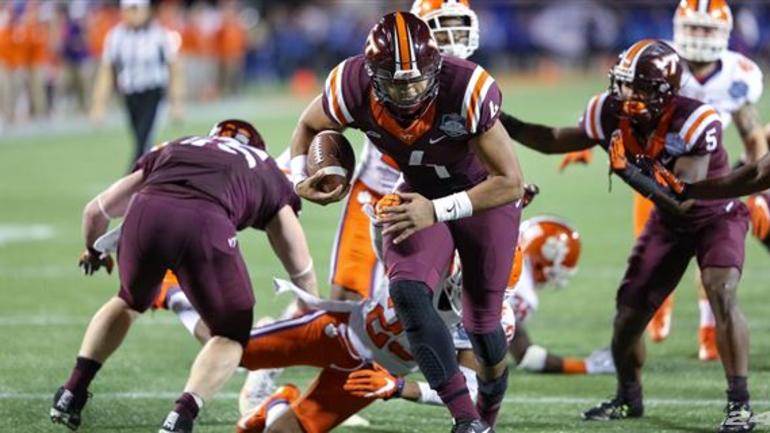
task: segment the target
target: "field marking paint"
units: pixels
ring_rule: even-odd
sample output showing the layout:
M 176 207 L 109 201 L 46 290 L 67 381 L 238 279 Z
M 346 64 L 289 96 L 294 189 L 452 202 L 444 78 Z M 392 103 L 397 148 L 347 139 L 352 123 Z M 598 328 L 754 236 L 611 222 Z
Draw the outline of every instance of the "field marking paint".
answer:
M 16 242 L 35 241 L 47 240 L 53 238 L 55 234 L 53 227 L 46 225 L 36 224 L 38 225 L 20 224 L 0 224 L 0 247 Z
M 561 405 L 590 405 L 595 404 L 601 399 L 597 398 L 562 396 L 543 397 L 510 396 L 504 399 L 504 404 L 531 405 L 554 404 Z M 700 407 L 709 406 L 724 406 L 725 399 L 688 399 L 646 398 L 644 406 L 675 406 L 679 407 L 696 406 Z M 98 393 L 99 400 L 114 399 L 162 400 L 178 398 L 179 392 L 167 392 L 132 392 Z M 52 393 L 26 393 L 0 392 L 0 400 L 51 400 Z M 216 399 L 236 400 L 240 397 L 238 393 L 229 392 L 216 395 Z M 770 400 L 752 400 L 752 406 L 765 406 L 770 405 Z

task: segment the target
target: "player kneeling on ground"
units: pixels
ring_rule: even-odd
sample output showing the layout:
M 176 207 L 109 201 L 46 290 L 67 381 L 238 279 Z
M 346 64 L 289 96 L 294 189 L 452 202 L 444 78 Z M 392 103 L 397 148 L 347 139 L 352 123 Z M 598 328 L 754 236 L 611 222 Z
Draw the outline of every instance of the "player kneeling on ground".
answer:
M 81 424 L 81 412 L 89 396 L 88 387 L 103 363 L 120 345 L 134 320 L 153 303 L 167 268 L 176 274 L 187 297 L 200 314 L 212 334 L 192 365 L 188 381 L 173 410 L 162 424 L 159 433 L 186 433 L 192 431 L 193 423 L 204 401 L 212 397 L 233 373 L 249 340 L 254 299 L 249 277 L 238 247 L 237 232 L 250 226 L 266 232 L 276 253 L 288 271 L 304 289 L 315 290 L 315 278 L 304 234 L 295 214 L 301 206 L 287 179 L 264 150 L 265 144 L 253 126 L 244 121 L 228 120 L 216 124 L 209 136 L 196 136 L 177 139 L 145 155 L 138 161 L 134 172 L 116 182 L 90 202 L 84 211 L 83 224 L 86 248 L 80 263 L 89 275 L 104 265 L 111 271 L 112 260 L 94 249 L 95 240 L 107 230 L 110 219 L 124 215 L 118 259 L 121 286 L 118 295 L 110 300 L 96 313 L 86 331 L 75 366 L 68 380 L 55 394 L 50 418 L 74 430 Z
M 654 40 L 641 40 L 625 51 L 611 71 L 611 91 L 592 98 L 578 128 L 553 128 L 526 123 L 509 116 L 504 121 L 511 136 L 525 145 L 545 153 L 564 153 L 600 145 L 609 152 L 611 170 L 657 204 L 632 252 L 625 275 L 618 290 L 612 342 L 612 352 L 617 371 L 618 387 L 616 397 L 585 412 L 582 417 L 591 420 L 609 420 L 643 416 L 641 370 L 644 360 L 644 342 L 641 337 L 654 312 L 677 285 L 692 257 L 696 257 L 708 297 L 715 314 L 720 355 L 727 381 L 727 416 L 719 428 L 719 432 L 745 432 L 753 429 L 747 384 L 748 364 L 748 328 L 737 301 L 737 289 L 744 258 L 745 236 L 748 229 L 748 210 L 738 200 L 690 201 L 680 205 L 674 198 L 683 187 L 672 174 L 691 182 L 726 174 L 729 170 L 727 155 L 722 143 L 722 123 L 716 110 L 709 105 L 678 95 L 681 76 L 681 59 L 666 43 Z

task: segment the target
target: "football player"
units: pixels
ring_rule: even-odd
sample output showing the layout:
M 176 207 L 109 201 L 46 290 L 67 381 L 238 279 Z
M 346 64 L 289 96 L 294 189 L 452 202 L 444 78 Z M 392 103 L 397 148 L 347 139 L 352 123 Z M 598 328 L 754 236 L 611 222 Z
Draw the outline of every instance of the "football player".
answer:
M 304 289 L 315 291 L 315 275 L 304 234 L 295 214 L 300 209 L 300 202 L 287 179 L 264 150 L 265 144 L 253 125 L 239 120 L 226 120 L 215 125 L 209 136 L 182 137 L 143 156 L 132 173 L 116 182 L 86 205 L 83 218 L 86 249 L 79 261 L 86 273 L 91 274 L 104 266 L 111 271 L 112 260 L 94 249 L 95 242 L 107 229 L 110 219 L 124 215 L 118 257 L 121 286 L 118 294 L 98 311 L 88 326 L 75 365 L 67 382 L 56 391 L 50 413 L 51 419 L 74 430 L 81 424 L 81 410 L 87 402 L 89 385 L 105 361 L 120 345 L 134 320 L 152 304 L 167 268 L 174 271 L 186 296 L 199 312 L 211 335 L 193 364 L 185 390 L 161 426 L 159 433 L 186 433 L 192 431 L 194 421 L 205 400 L 211 398 L 233 373 L 249 340 L 254 299 L 249 277 L 238 247 L 237 232 L 250 226 L 265 231 L 275 252 L 294 281 Z
M 768 148 L 766 134 L 760 121 L 756 105 L 761 96 L 763 88 L 763 74 L 755 63 L 741 54 L 728 49 L 728 43 L 733 24 L 732 14 L 726 0 L 681 0 L 673 18 L 674 30 L 674 46 L 683 60 L 683 72 L 680 94 L 709 104 L 717 110 L 725 128 L 734 120 L 744 146 L 743 161 L 755 162 L 766 153 Z M 716 360 L 718 356 L 716 345 L 715 319 L 698 274 L 700 320 L 698 357 L 702 360 Z M 751 217 L 753 234 L 766 244 L 770 245 L 768 233 L 770 218 L 765 210 L 766 196 L 758 194 L 747 201 Z M 662 341 L 669 335 L 673 298 L 669 297 L 659 309 L 647 328 L 652 341 Z M 636 193 L 634 200 L 634 232 L 636 238 L 640 235 L 652 209 L 652 203 Z M 587 150 L 566 156 L 561 167 L 571 162 L 582 162 L 591 151 Z
M 506 120 L 508 131 L 515 139 L 536 150 L 546 153 L 562 153 L 586 149 L 598 144 L 609 152 L 611 170 L 654 199 L 656 206 L 630 256 L 625 275 L 618 290 L 611 348 L 617 372 L 618 385 L 616 397 L 583 413 L 583 418 L 589 420 L 611 420 L 643 416 L 641 371 L 644 361 L 644 329 L 658 307 L 675 288 L 692 257 L 696 257 L 708 297 L 715 313 L 718 346 L 727 381 L 727 416 L 719 428 L 720 433 L 753 430 L 747 383 L 748 367 L 748 329 L 737 300 L 737 288 L 744 259 L 745 235 L 748 229 L 748 209 L 738 200 L 689 201 L 681 205 L 672 204 L 668 199 L 683 186 L 673 178 L 671 171 L 684 180 L 690 182 L 723 175 L 729 171 L 727 155 L 722 143 L 722 121 L 717 111 L 710 105 L 678 95 L 683 67 L 678 54 L 665 42 L 643 39 L 624 51 L 610 71 L 611 90 L 591 98 L 578 128 L 553 128 L 526 123 L 512 117 Z
M 347 301 L 321 300 L 284 281 L 276 280 L 277 292 L 291 292 L 313 311 L 295 318 L 276 321 L 253 328 L 240 365 L 251 371 L 240 395 L 241 420 L 236 424 L 239 433 L 321 433 L 330 431 L 377 399 L 401 398 L 427 404 L 442 404 L 438 394 L 425 383 L 408 380 L 403 377 L 418 369 L 399 321 L 386 283 L 369 298 L 361 301 Z M 441 288 L 433 294 L 433 304 L 444 325 L 451 330 L 457 359 L 472 395 L 476 397 L 476 363 L 467 334 L 462 328 L 459 312 L 461 307 L 455 286 L 461 284 L 456 271 L 452 278 L 442 279 Z M 279 388 L 265 399 L 259 398 L 265 376 L 258 376 L 266 369 L 276 369 L 299 365 L 315 366 L 322 369 L 303 397 L 292 383 Z M 503 299 L 501 324 L 509 343 L 515 332 L 515 317 L 509 299 Z M 197 315 L 193 306 L 182 295 L 171 295 L 176 306 Z M 521 271 L 521 257 L 519 253 L 510 272 L 511 283 L 515 286 Z
M 438 392 L 455 420 L 453 432 L 490 432 L 507 386 L 506 344 L 504 332 L 498 320 L 518 234 L 520 210 L 516 203 L 523 195 L 522 174 L 511 143 L 498 119 L 502 95 L 493 78 L 482 67 L 461 59 L 441 55 L 426 23 L 411 13 L 397 12 L 385 15 L 368 35 L 364 54 L 343 60 L 330 74 L 323 92 L 303 112 L 291 141 L 291 172 L 298 194 L 321 205 L 340 200 L 345 192 L 340 188 L 327 194 L 315 188 L 315 182 L 306 179 L 306 153 L 311 140 L 318 131 L 353 127 L 364 132 L 375 147 L 394 161 L 405 178 L 399 192 L 405 203 L 390 209 L 384 220 L 384 257 L 393 300 L 417 361 L 432 388 Z M 480 364 L 478 402 L 474 406 L 456 361 L 450 333 L 442 326 L 431 304 L 431 295 L 457 247 L 464 269 L 463 321 Z
M 586 374 L 615 373 L 611 357 L 606 349 L 596 350 L 586 358 L 564 357 L 554 354 L 543 347 L 533 343 L 524 326 L 526 320 L 536 312 L 539 302 L 537 291 L 548 286 L 559 288 L 566 287 L 576 272 L 581 249 L 581 241 L 579 233 L 565 220 L 554 216 L 536 216 L 523 222 L 520 228 L 520 243 L 523 253 L 523 264 L 521 276 L 509 296 L 516 319 L 516 333 L 509 350 L 520 369 L 538 373 Z

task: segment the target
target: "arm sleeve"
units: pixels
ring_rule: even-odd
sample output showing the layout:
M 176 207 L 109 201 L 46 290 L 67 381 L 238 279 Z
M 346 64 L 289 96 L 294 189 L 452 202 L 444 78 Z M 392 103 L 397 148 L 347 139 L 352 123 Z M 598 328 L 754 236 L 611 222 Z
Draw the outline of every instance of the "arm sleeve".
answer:
M 499 118 L 502 101 L 502 94 L 493 77 L 485 70 L 481 66 L 477 66 L 470 78 L 466 87 L 462 105 L 462 110 L 461 115 L 466 119 L 466 127 L 471 135 L 479 135 L 485 132 L 491 128 Z
M 611 101 L 607 92 L 593 96 L 589 101 L 584 112 L 579 120 L 579 126 L 586 134 L 590 138 L 599 142 L 607 140 L 611 135 L 612 124 L 611 119 L 612 110 L 609 106 Z
M 161 154 L 164 148 L 162 147 L 157 147 L 140 157 L 136 162 L 132 170 L 132 172 L 142 169 L 143 171 L 143 180 L 146 180 L 148 176 L 152 173 L 156 166 L 157 161 Z
M 338 64 L 330 73 L 325 82 L 322 97 L 322 103 L 325 115 L 344 128 L 354 122 L 354 116 L 364 102 L 364 80 L 362 76 L 365 72 L 363 68 L 363 59 L 360 55 L 346 59 Z
M 685 146 L 681 149 L 667 149 L 672 155 L 703 155 L 712 153 L 722 146 L 722 125 L 721 118 L 718 113 L 713 107 L 704 104 L 699 107 L 688 116 L 679 132 L 679 140 L 677 140 L 678 145 Z

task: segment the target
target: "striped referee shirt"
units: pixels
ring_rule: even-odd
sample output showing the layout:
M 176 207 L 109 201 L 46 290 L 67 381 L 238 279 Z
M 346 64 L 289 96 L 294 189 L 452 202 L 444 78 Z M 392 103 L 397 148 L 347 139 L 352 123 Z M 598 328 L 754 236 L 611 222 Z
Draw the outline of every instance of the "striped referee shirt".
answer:
M 107 36 L 102 60 L 114 68 L 118 90 L 124 94 L 131 94 L 159 88 L 167 88 L 169 80 L 169 64 L 176 59 L 176 50 L 172 42 L 170 33 L 156 22 L 152 21 L 145 26 L 133 28 L 121 23 L 112 29 Z

